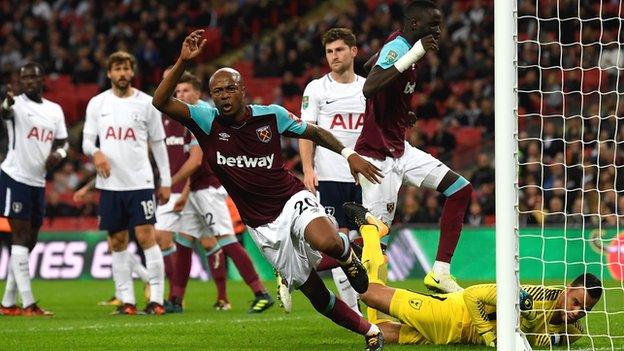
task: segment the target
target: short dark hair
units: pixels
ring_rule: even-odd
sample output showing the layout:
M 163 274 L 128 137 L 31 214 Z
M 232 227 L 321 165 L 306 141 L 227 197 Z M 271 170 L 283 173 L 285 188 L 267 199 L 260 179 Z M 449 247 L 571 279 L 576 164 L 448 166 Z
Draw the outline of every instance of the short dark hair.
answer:
M 571 284 L 572 287 L 584 287 L 589 295 L 596 300 L 600 299 L 603 290 L 601 282 L 596 276 L 591 273 L 586 273 L 577 277 Z
M 40 74 L 45 76 L 45 72 L 43 66 L 39 63 L 33 61 L 29 61 L 31 62 L 28 62 L 21 67 L 20 66 L 20 71 L 23 69 L 34 68 L 38 69 Z
M 355 47 L 357 45 L 356 38 L 352 31 L 347 28 L 332 28 L 325 32 L 322 38 L 322 43 L 324 48 L 328 44 L 338 40 L 343 40 L 347 46 L 351 47 Z
M 200 92 L 202 88 L 202 84 L 200 80 L 194 75 L 188 72 L 185 72 L 181 77 L 178 82 L 178 84 L 183 83 L 190 83 L 193 87 L 195 89 Z
M 107 70 L 109 70 L 110 71 L 113 65 L 119 63 L 129 62 L 130 65 L 133 70 L 135 69 L 135 64 L 136 60 L 133 55 L 127 52 L 123 51 L 117 51 L 110 55 L 107 60 Z
M 424 10 L 428 10 L 439 9 L 439 7 L 433 2 L 429 0 L 413 0 L 407 4 L 404 8 L 404 14 L 405 18 L 410 18 L 422 14 Z

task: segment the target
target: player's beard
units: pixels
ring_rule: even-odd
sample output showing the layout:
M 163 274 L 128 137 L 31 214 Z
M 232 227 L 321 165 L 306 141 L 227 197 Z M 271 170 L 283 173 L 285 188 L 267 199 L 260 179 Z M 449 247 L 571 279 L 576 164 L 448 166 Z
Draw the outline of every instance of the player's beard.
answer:
M 127 92 L 131 85 L 130 82 L 130 80 L 124 79 L 118 79 L 120 80 L 112 81 L 112 83 L 116 89 L 125 93 L 126 92 Z
M 332 65 L 333 71 L 337 74 L 341 75 L 348 71 L 352 64 L 343 62 L 338 65 Z

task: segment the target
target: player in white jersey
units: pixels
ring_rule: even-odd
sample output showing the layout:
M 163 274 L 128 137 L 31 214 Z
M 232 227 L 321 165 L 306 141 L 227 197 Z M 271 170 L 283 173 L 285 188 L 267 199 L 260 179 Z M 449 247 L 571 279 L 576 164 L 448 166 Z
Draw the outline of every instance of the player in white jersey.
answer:
M 101 190 L 99 206 L 100 229 L 108 231 L 111 240 L 112 252 L 113 279 L 123 303 L 115 313 L 122 314 L 136 314 L 135 298 L 131 274 L 129 253 L 127 249 L 129 228 L 134 228 L 137 240 L 144 251 L 150 286 L 150 300 L 144 312 L 150 314 L 163 314 L 164 276 L 164 265 L 161 251 L 156 242 L 154 226 L 156 205 L 154 197 L 155 182 L 148 154 L 148 141 L 160 175 L 160 185 L 156 192 L 161 204 L 167 203 L 170 195 L 171 180 L 161 114 L 152 107 L 150 96 L 132 87 L 131 80 L 134 75 L 134 56 L 120 51 L 109 56 L 107 66 L 112 88 L 92 98 L 88 103 L 83 134 L 83 152 L 92 157 L 97 172 L 96 187 Z M 95 146 L 99 138 L 99 147 Z
M 365 100 L 362 90 L 366 79 L 354 73 L 354 60 L 357 54 L 356 36 L 347 28 L 332 28 L 325 33 L 322 40 L 325 51 L 325 56 L 331 72 L 320 78 L 310 82 L 305 89 L 302 101 L 301 118 L 307 122 L 316 124 L 329 131 L 347 147 L 353 148 L 360 134 L 363 124 L 365 107 Z M 336 219 L 340 231 L 346 234 L 352 229 L 357 236 L 357 228 L 351 228 L 344 214 L 342 204 L 348 202 L 362 203 L 361 188 L 355 182 L 350 172 L 348 164 L 343 157 L 323 147 L 317 147 L 309 140 L 299 139 L 300 151 L 304 174 L 304 185 L 313 193 L 318 194 L 321 203 L 329 214 Z M 352 288 L 340 267 L 333 267 L 332 274 L 341 297 L 353 310 L 360 314 L 357 294 Z M 283 301 L 284 306 L 288 310 L 288 301 Z
M 45 211 L 44 195 L 46 171 L 53 169 L 67 154 L 65 149 L 67 133 L 63 111 L 59 105 L 43 98 L 43 82 L 44 74 L 42 66 L 36 63 L 27 63 L 19 71 L 22 94 L 14 96 L 11 86 L 7 86 L 7 95 L 0 108 L 0 116 L 6 121 L 9 136 L 8 153 L 0 168 L 0 209 L 3 217 L 8 217 L 12 232 L 12 241 L 10 262 L 0 315 L 49 315 L 53 314 L 38 307 L 32 294 L 29 271 L 29 251 L 34 248 Z M 16 305 L 17 291 L 21 296 L 23 309 Z

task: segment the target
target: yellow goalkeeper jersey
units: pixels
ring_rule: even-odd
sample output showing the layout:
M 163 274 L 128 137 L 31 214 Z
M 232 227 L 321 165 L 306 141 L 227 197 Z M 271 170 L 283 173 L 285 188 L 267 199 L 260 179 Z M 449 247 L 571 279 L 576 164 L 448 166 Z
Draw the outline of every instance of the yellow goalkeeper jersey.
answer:
M 583 333 L 583 329 L 578 321 L 572 323 L 552 324 L 550 321 L 554 314 L 560 312 L 555 309 L 555 304 L 557 299 L 564 289 L 560 288 L 529 285 L 522 285 L 523 289 L 531 295 L 534 301 L 533 310 L 525 316 L 521 316 L 521 329 L 527 335 L 527 339 L 532 346 L 554 346 L 568 343 L 570 344 L 579 339 Z
M 484 344 L 481 335 L 492 332 L 496 333 L 496 284 L 481 284 L 469 287 L 461 292 L 437 295 L 423 294 L 397 288 L 390 305 L 390 314 L 400 320 L 403 324 L 399 336 L 399 343 L 404 344 Z M 582 329 L 578 323 L 557 325 L 549 323 L 554 312 L 554 304 L 562 289 L 528 285 L 523 287 L 534 298 L 534 310 L 531 316 L 531 321 L 523 320 L 521 324 L 528 327 L 525 331 L 528 340 L 532 346 L 550 346 L 553 340 L 561 340 L 553 335 L 567 334 L 570 344 L 582 335 Z

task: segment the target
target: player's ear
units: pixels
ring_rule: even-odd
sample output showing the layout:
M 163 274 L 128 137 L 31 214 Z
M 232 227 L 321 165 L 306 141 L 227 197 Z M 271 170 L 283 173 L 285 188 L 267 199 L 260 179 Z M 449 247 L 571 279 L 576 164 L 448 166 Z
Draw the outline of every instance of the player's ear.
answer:
M 351 46 L 351 52 L 353 57 L 357 56 L 358 50 L 357 46 L 353 46 L 352 48 Z

